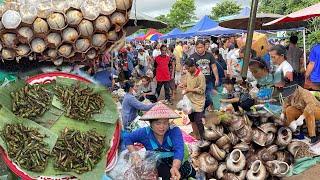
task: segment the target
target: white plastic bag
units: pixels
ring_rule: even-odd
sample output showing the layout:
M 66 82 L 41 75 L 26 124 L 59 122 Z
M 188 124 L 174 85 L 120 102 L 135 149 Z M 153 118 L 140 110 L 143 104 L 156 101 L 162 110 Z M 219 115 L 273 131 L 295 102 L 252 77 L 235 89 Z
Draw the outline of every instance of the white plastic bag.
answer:
M 185 114 L 191 114 L 193 111 L 193 106 L 189 98 L 185 95 L 184 95 L 182 100 L 179 101 L 177 105 L 177 108 L 182 110 Z

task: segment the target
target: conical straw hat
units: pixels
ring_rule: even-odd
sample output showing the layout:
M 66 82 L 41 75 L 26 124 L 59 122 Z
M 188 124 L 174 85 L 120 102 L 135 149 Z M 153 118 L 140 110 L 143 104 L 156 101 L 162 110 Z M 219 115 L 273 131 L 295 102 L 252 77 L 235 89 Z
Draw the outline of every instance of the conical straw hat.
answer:
M 157 104 L 144 114 L 140 119 L 141 120 L 147 120 L 164 119 L 173 119 L 182 118 L 177 113 L 165 105 L 161 103 L 157 103 Z

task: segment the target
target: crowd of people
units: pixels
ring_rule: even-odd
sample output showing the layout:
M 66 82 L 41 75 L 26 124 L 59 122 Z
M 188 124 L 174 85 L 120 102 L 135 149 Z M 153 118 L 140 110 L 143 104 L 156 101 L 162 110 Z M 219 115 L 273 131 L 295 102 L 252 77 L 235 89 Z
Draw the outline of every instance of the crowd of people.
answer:
M 247 78 L 242 78 L 241 73 L 244 62 L 245 49 L 238 47 L 235 37 L 216 39 L 217 40 L 177 41 L 173 43 L 161 42 L 131 42 L 119 51 L 112 54 L 105 54 L 104 59 L 98 66 L 102 70 L 92 75 L 97 81 L 111 89 L 123 88 L 126 93 L 122 100 L 122 121 L 123 129 L 127 132 L 122 139 L 122 143 L 131 153 L 135 162 L 140 162 L 141 158 L 136 152 L 134 143 L 143 144 L 147 150 L 161 152 L 161 162 L 156 165 L 160 177 L 167 179 L 171 177 L 182 178 L 195 177 L 195 171 L 184 157 L 183 139 L 179 128 L 170 126 L 169 116 L 164 115 L 156 119 L 147 119 L 151 124 L 147 127 L 138 129 L 132 132 L 131 124 L 137 117 L 139 111 L 148 111 L 156 106 L 159 102 L 170 105 L 177 101 L 178 93 L 186 96 L 192 105 L 192 112 L 188 114 L 193 130 L 193 136 L 198 139 L 200 144 L 204 142 L 204 123 L 206 119 L 207 112 L 218 110 L 224 106 L 235 112 L 249 111 L 255 101 L 251 96 L 250 91 L 255 88 L 257 89 L 272 88 L 279 92 L 284 92 L 294 86 L 307 86 L 316 90 L 320 84 L 320 45 L 315 45 L 310 53 L 306 67 L 304 65 L 303 52 L 297 45 L 298 40 L 297 36 L 291 36 L 287 45 L 277 44 L 270 45 L 267 53 L 259 57 L 254 50 L 250 50 Z M 164 96 L 160 95 L 164 86 Z M 226 96 L 216 98 L 222 94 Z
M 244 61 L 244 47 L 239 48 L 235 37 L 224 38 L 212 40 L 207 39 L 203 40 L 175 41 L 174 43 L 160 42 L 133 42 L 129 43 L 119 51 L 112 54 L 106 54 L 103 61 L 98 66 L 104 70 L 96 73 L 92 76 L 112 90 L 118 87 L 124 87 L 125 91 L 131 95 L 125 97 L 123 103 L 127 103 L 122 112 L 125 122 L 130 123 L 136 116 L 136 110 L 144 110 L 149 109 L 153 106 L 146 107 L 143 102 L 147 101 L 154 103 L 160 100 L 165 104 L 172 105 L 177 93 L 177 89 L 189 98 L 193 105 L 193 113 L 189 115 L 195 133 L 194 136 L 201 140 L 203 133 L 203 123 L 206 112 L 221 108 L 221 104 L 232 104 L 235 111 L 239 111 L 240 94 L 244 94 L 249 90 L 237 85 L 245 82 L 258 88 L 273 87 L 280 91 L 285 91 L 286 88 L 297 84 L 301 86 L 305 84 L 310 88 L 318 89 L 320 81 L 320 54 L 319 45 L 317 45 L 311 50 L 308 63 L 305 69 L 304 65 L 303 52 L 297 45 L 298 40 L 297 36 L 291 36 L 287 45 L 275 44 L 271 44 L 268 53 L 259 58 L 254 50 L 250 50 L 250 57 L 248 74 L 246 79 L 241 78 L 241 72 Z M 223 92 L 229 95 L 227 97 L 216 100 L 215 96 Z M 164 87 L 164 98 L 161 98 L 162 87 Z M 242 109 L 246 107 L 243 103 Z

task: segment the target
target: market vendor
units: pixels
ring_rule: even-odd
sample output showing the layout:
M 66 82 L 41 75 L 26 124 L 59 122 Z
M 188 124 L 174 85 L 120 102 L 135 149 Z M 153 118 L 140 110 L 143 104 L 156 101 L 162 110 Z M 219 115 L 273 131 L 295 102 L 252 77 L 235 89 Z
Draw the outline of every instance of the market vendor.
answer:
M 159 157 L 156 165 L 159 177 L 165 180 L 173 179 L 177 180 L 181 179 L 185 179 L 189 177 L 195 177 L 196 173 L 192 166 L 187 159 L 188 154 L 187 149 L 184 145 L 182 134 L 180 128 L 174 126 L 170 126 L 169 119 L 179 118 L 180 116 L 163 104 L 160 103 L 155 106 L 142 117 L 141 120 L 146 120 L 150 122 L 150 126 L 138 129 L 135 131 L 126 135 L 124 142 L 130 153 L 132 153 L 132 162 L 139 163 L 141 162 L 141 158 L 136 151 L 135 143 L 139 143 L 143 145 L 147 151 L 154 151 L 158 153 Z
M 150 100 L 153 103 L 157 102 L 156 91 L 156 83 L 152 81 L 152 79 L 147 76 L 143 76 L 141 79 L 141 83 L 142 82 L 138 89 L 137 96 L 139 99 L 139 101 L 144 101 L 146 99 Z
M 233 79 L 228 79 L 228 78 L 223 80 L 223 85 L 226 91 L 226 98 L 220 99 L 221 103 L 232 104 L 233 108 L 235 112 L 239 112 L 240 111 L 239 107 L 246 111 L 250 111 L 251 106 L 255 105 L 254 104 L 254 100 L 251 97 L 248 92 L 245 92 L 243 88 L 241 86 L 237 86 L 235 81 L 237 80 Z
M 131 123 L 137 116 L 137 114 L 138 110 L 147 111 L 151 109 L 154 105 L 155 104 L 151 104 L 147 105 L 141 102 L 135 97 L 137 89 L 138 89 L 136 86 L 134 81 L 126 81 L 124 85 L 124 89 L 126 93 L 123 100 L 122 105 L 122 117 L 123 129 L 128 131 L 131 124 Z
M 226 98 L 224 98 L 220 99 L 221 103 L 223 103 L 232 104 L 234 111 L 237 112 L 239 111 L 239 100 L 240 92 L 235 91 L 235 89 L 234 85 L 236 84 L 235 79 L 228 79 L 228 78 L 223 80 L 223 85 L 226 91 Z
M 272 63 L 277 66 L 277 67 L 274 73 L 275 80 L 274 81 L 276 87 L 279 88 L 283 88 L 288 86 L 292 84 L 294 80 L 294 76 L 293 78 L 294 72 L 292 66 L 290 65 L 286 59 L 286 49 L 284 46 L 280 45 L 276 45 L 271 48 L 270 53 L 269 51 L 272 61 Z
M 272 73 L 270 73 L 268 66 L 266 62 L 259 58 L 255 58 L 249 61 L 249 68 L 252 74 L 257 81 L 258 86 L 261 87 L 270 87 L 274 85 L 274 77 Z

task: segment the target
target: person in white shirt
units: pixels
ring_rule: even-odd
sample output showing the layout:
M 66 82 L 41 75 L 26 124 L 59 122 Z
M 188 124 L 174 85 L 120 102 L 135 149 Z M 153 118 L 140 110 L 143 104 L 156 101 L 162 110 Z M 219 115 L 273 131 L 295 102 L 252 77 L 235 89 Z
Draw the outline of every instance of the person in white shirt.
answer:
M 219 48 L 219 51 L 225 61 L 227 60 L 227 55 L 229 51 L 229 43 L 228 39 L 223 39 L 221 43 L 222 43 L 222 47 Z
M 276 65 L 277 67 L 275 71 L 275 78 L 277 79 L 275 83 L 276 83 L 275 86 L 278 87 L 285 87 L 285 85 L 293 81 L 293 71 L 294 71 L 292 67 L 286 60 L 286 49 L 284 46 L 280 45 L 276 45 L 271 48 L 270 53 L 269 51 L 272 61 L 273 65 Z
M 137 60 L 138 58 L 138 63 L 137 67 L 138 66 L 140 70 L 142 70 L 143 75 L 145 75 L 145 74 L 149 68 L 150 58 L 147 52 L 142 48 L 138 50 L 138 55 Z
M 154 59 L 161 54 L 160 48 L 161 46 L 161 44 L 157 44 L 155 49 L 153 51 L 152 56 Z
M 229 52 L 227 53 L 227 57 L 226 61 L 227 65 L 227 73 L 230 78 L 234 78 L 238 81 L 240 81 L 242 79 L 240 74 L 241 72 L 241 67 L 242 67 L 241 63 L 242 63 L 239 55 L 239 51 L 240 51 L 238 47 L 231 44 Z

